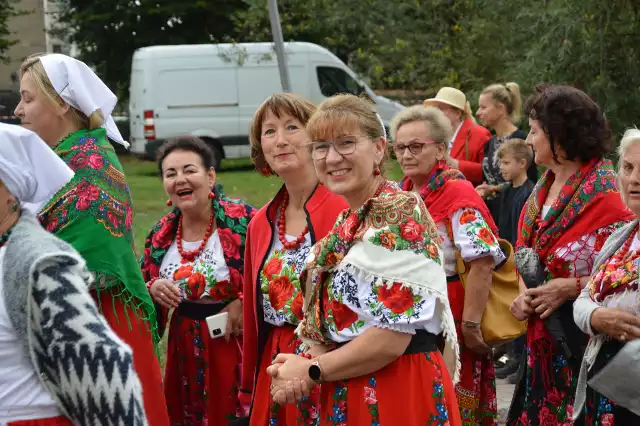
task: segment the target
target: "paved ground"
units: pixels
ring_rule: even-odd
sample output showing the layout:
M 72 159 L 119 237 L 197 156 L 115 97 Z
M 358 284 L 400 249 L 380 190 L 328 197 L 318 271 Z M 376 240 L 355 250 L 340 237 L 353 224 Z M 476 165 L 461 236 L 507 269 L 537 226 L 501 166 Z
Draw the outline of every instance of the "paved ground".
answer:
M 508 383 L 506 379 L 496 379 L 497 401 L 498 406 L 499 424 L 504 424 L 506 417 L 511 401 L 515 386 Z

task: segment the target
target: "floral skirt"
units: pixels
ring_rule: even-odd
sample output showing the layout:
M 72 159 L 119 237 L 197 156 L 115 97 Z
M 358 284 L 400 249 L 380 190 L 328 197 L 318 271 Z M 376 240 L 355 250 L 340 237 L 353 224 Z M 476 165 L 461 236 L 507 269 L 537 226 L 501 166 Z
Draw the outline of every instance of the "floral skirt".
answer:
M 456 395 L 463 425 L 467 426 L 486 425 L 494 425 L 497 421 L 497 404 L 495 374 L 493 359 L 491 354 L 476 354 L 465 347 L 462 335 L 461 325 L 464 306 L 464 288 L 459 280 L 448 282 L 448 295 L 456 326 L 460 351 L 461 368 L 459 381 L 455 386 Z
M 73 424 L 69 419 L 63 416 L 57 416 L 59 417 L 50 418 L 16 421 L 7 423 L 7 426 L 72 426 Z
M 580 419 L 573 424 L 572 420 L 573 406 L 579 369 L 579 365 L 574 365 L 568 362 L 564 354 L 555 342 L 538 316 L 534 316 L 529 319 L 527 330 L 526 357 L 521 361 L 527 364 L 519 379 L 509 412 L 506 425 L 521 426 L 534 426 L 583 425 Z
M 134 368 L 141 382 L 145 412 L 150 426 L 164 426 L 169 425 L 169 419 L 163 393 L 161 370 L 148 326 L 139 319 L 143 314 L 136 315 L 132 308 L 124 305 L 121 299 L 116 297 L 109 291 L 101 292 L 98 299 L 97 293 L 93 291 L 91 293 L 107 323 L 122 340 L 131 347 L 133 354 Z
M 585 425 L 590 426 L 636 425 L 640 425 L 640 417 L 627 409 L 617 405 L 606 397 L 588 386 L 587 388 L 585 406 L 582 413 Z M 603 345 L 600 350 L 593 366 L 589 373 L 589 379 L 599 372 L 622 348 L 624 344 L 615 340 L 608 340 Z
M 295 353 L 300 342 L 294 337 L 294 327 L 284 326 L 286 327 L 274 327 L 269 336 L 262 355 L 251 413 L 250 426 L 296 426 L 301 425 L 308 426 L 315 426 L 319 424 L 318 412 L 319 386 L 315 387 L 313 393 L 296 404 L 288 404 L 283 406 L 274 402 L 270 394 L 271 378 L 266 372 L 267 367 L 271 365 L 272 360 L 280 353 Z
M 404 355 L 382 369 L 372 374 L 342 381 L 323 384 L 321 388 L 321 426 L 458 426 L 462 425 L 452 382 L 443 359 L 439 351 L 427 353 Z
M 241 344 L 238 338 L 233 337 L 227 342 L 224 337 L 211 340 L 206 321 L 193 320 L 174 314 L 171 319 L 168 340 L 167 360 L 165 374 L 165 395 L 172 426 L 228 426 L 230 421 L 236 418 L 238 406 L 238 396 L 241 356 Z

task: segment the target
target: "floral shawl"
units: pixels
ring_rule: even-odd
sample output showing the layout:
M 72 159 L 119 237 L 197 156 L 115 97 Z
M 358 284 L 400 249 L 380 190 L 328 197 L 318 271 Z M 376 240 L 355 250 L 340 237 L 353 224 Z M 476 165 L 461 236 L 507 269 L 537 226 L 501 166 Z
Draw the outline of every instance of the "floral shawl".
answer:
M 215 191 L 216 196 L 212 199 L 212 207 L 215 213 L 216 226 L 224 254 L 224 258 L 230 274 L 230 287 L 227 300 L 235 300 L 242 289 L 244 269 L 244 256 L 247 227 L 251 218 L 256 214 L 256 209 L 243 201 L 230 198 L 223 194 L 220 186 L 216 186 Z M 165 255 L 175 239 L 181 212 L 177 207 L 158 221 L 151 230 L 145 241 L 145 249 L 140 265 L 145 282 L 160 276 L 160 268 Z M 162 335 L 166 324 L 168 311 L 158 306 L 157 316 L 158 320 L 159 334 Z
M 138 267 L 133 245 L 132 213 L 132 202 L 123 169 L 113 148 L 106 137 L 106 131 L 102 128 L 91 130 L 81 130 L 71 134 L 54 147 L 54 151 L 74 170 L 75 176 L 47 202 L 38 217 L 43 226 L 49 231 L 72 245 L 87 262 L 88 268 L 95 276 L 93 287 L 96 291 L 110 291 L 113 296 L 121 299 L 124 304 L 132 306 L 137 314 L 145 316 L 141 319 L 149 322 L 154 340 L 159 341 L 155 332 L 155 310 Z
M 593 232 L 602 227 L 618 222 L 631 220 L 633 215 L 622 202 L 617 189 L 615 172 L 611 161 L 604 159 L 590 161 L 567 180 L 550 210 L 544 219 L 540 219 L 540 213 L 555 176 L 551 170 L 547 170 L 537 184 L 524 207 L 520 218 L 517 250 L 527 247 L 533 249 L 545 264 L 555 247 L 574 241 L 586 234 Z
M 459 170 L 450 168 L 445 161 L 439 161 L 433 168 L 425 184 L 421 187 L 419 192 L 431 216 L 436 223 L 442 222 L 459 210 L 465 208 L 473 208 L 480 212 L 494 234 L 498 235 L 498 230 L 486 204 L 477 193 L 471 184 Z M 411 191 L 414 183 L 406 177 L 399 183 L 404 191 Z
M 436 226 L 420 198 L 416 194 L 400 191 L 396 184 L 385 181 L 378 197 L 371 198 L 355 212 L 345 211 L 339 216 L 333 229 L 313 246 L 307 264 L 301 274 L 301 282 L 305 283 L 305 313 L 298 329 L 300 336 L 307 342 L 332 344 L 325 329 L 324 318 L 326 314 L 323 299 L 331 275 L 341 268 L 349 268 L 367 279 L 386 284 L 389 289 L 397 283 L 410 287 L 414 294 L 434 297 L 439 305 L 438 312 L 442 312 L 442 330 L 448 343 L 453 347 L 457 358 L 458 350 L 454 321 L 448 300 L 446 275 L 442 266 L 443 255 L 439 246 L 441 242 Z

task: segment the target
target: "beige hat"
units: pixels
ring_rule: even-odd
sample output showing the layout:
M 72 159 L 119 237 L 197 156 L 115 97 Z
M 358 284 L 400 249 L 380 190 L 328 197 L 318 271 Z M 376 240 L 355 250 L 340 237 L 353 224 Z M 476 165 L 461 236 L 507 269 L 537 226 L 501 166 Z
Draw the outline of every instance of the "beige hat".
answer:
M 455 88 L 449 87 L 442 87 L 438 92 L 435 98 L 431 98 L 424 101 L 424 105 L 427 106 L 431 105 L 434 103 L 441 103 L 449 105 L 458 109 L 466 112 L 466 108 L 467 102 L 465 94 L 461 91 Z

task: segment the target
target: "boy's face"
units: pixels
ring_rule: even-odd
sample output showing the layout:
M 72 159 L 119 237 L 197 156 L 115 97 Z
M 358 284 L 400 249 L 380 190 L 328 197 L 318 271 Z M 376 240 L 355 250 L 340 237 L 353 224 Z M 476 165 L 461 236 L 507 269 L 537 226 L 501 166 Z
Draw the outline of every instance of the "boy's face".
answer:
M 499 165 L 503 178 L 507 181 L 511 181 L 519 176 L 524 172 L 526 172 L 526 160 L 517 160 L 512 154 L 506 153 L 499 160 Z

